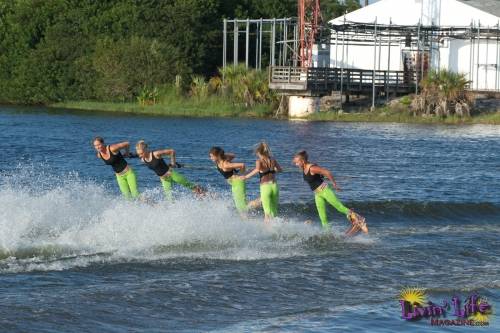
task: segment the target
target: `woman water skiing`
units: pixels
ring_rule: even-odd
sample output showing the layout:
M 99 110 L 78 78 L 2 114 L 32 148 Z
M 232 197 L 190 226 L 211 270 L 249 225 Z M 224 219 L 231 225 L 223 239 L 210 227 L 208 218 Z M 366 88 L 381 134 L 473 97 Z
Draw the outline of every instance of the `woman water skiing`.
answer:
M 139 195 L 137 187 L 137 181 L 135 173 L 131 167 L 129 167 L 120 150 L 124 149 L 124 156 L 130 156 L 129 151 L 129 142 L 123 142 L 109 145 L 105 145 L 103 137 L 95 137 L 93 141 L 93 145 L 97 152 L 97 157 L 103 160 L 105 164 L 109 165 L 113 168 L 121 192 L 124 197 L 128 199 L 132 198 L 136 199 Z
M 239 177 L 244 180 L 249 179 L 258 173 L 260 177 L 260 195 L 265 217 L 265 222 L 269 222 L 273 218 L 277 216 L 279 200 L 279 190 L 275 175 L 276 171 L 281 173 L 282 169 L 278 162 L 273 157 L 270 149 L 266 142 L 261 142 L 257 147 L 255 151 L 257 158 L 256 165 L 254 169 L 246 175 Z
M 167 199 L 172 200 L 172 195 L 171 191 L 173 183 L 176 183 L 185 187 L 197 194 L 203 194 L 204 192 L 201 187 L 188 181 L 185 177 L 172 168 L 177 165 L 175 157 L 175 150 L 171 149 L 158 150 L 154 151 L 149 151 L 147 145 L 144 140 L 140 140 L 136 145 L 136 151 L 137 155 L 147 167 L 155 172 L 159 177 Z M 163 159 L 162 156 L 170 156 L 171 162 L 168 166 Z
M 293 163 L 302 170 L 303 178 L 309 185 L 311 189 L 315 194 L 315 201 L 317 209 L 323 228 L 328 229 L 330 228 L 327 217 L 326 206 L 327 201 L 331 205 L 338 211 L 346 216 L 348 220 L 352 223 L 352 227 L 346 232 L 349 235 L 354 235 L 357 231 L 361 230 L 366 233 L 368 232 L 364 218 L 345 206 L 338 200 L 333 189 L 340 191 L 340 189 L 337 185 L 330 171 L 308 161 L 308 155 L 306 151 L 301 151 L 294 156 Z M 331 186 L 324 180 L 325 177 L 330 181 L 333 186 L 332 190 Z
M 231 153 L 225 153 L 223 149 L 219 147 L 212 147 L 209 152 L 209 157 L 216 165 L 217 169 L 220 173 L 227 181 L 231 185 L 232 193 L 236 208 L 241 214 L 245 214 L 247 211 L 249 206 L 246 201 L 246 185 L 245 181 L 236 175 L 236 173 L 245 171 L 245 164 L 240 162 L 236 164 L 232 162 L 235 157 L 235 155 Z

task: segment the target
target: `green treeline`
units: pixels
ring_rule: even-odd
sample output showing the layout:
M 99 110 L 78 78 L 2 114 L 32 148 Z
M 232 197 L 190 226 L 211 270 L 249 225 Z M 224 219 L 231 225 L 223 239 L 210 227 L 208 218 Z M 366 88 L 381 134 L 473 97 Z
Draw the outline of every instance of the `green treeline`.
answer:
M 216 75 L 222 59 L 222 18 L 295 17 L 297 10 L 297 0 L 272 1 L 268 0 L 38 0 L 0 0 L 0 103 L 49 103 L 73 100 L 106 101 L 135 101 L 145 89 L 153 89 L 175 84 L 189 88 L 193 77 L 202 76 L 206 78 Z M 323 17 L 329 19 L 359 7 L 356 0 L 349 0 L 340 4 L 338 0 L 322 0 Z

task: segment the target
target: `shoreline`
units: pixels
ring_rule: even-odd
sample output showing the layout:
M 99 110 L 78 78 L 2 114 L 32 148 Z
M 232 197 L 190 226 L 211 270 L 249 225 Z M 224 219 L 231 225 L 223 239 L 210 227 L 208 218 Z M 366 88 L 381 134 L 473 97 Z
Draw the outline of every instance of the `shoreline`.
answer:
M 225 104 L 218 101 L 208 101 L 205 103 L 180 102 L 173 105 L 160 104 L 143 106 L 136 103 L 126 102 L 103 102 L 81 101 L 72 101 L 68 102 L 62 102 L 51 104 L 44 106 L 50 109 L 66 109 L 80 111 L 89 111 L 127 113 L 137 115 L 146 115 L 170 117 L 178 117 L 201 118 L 205 117 L 226 118 L 260 118 L 264 119 L 272 117 L 266 116 L 267 109 L 267 105 L 262 105 L 249 109 Z
M 464 125 L 478 124 L 495 125 L 500 125 L 500 111 L 483 112 L 466 118 L 451 116 L 446 118 L 414 116 L 409 113 L 391 109 L 386 106 L 378 107 L 375 111 L 349 112 L 323 111 L 315 113 L 307 117 L 301 118 L 275 117 L 275 112 L 271 110 L 271 105 L 259 105 L 249 108 L 241 106 L 235 106 L 229 103 L 225 103 L 215 100 L 206 101 L 181 101 L 172 105 L 159 104 L 142 106 L 136 103 L 102 102 L 78 101 L 63 102 L 46 105 L 48 109 L 67 109 L 81 111 L 116 112 L 140 115 L 148 115 L 169 117 L 210 118 L 231 118 L 281 120 L 297 120 L 321 122 L 333 121 L 337 122 L 400 123 L 423 124 Z

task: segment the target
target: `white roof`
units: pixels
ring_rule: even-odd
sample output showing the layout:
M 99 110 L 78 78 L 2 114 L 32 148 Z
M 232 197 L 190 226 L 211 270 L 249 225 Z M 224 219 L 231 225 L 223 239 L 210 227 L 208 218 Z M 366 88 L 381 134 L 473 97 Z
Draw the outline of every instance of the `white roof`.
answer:
M 377 23 L 382 24 L 389 24 L 392 18 L 392 24 L 399 25 L 418 25 L 420 18 L 423 25 L 454 26 L 458 27 L 469 26 L 473 20 L 476 25 L 479 21 L 482 26 L 496 26 L 500 19 L 499 17 L 464 3 L 468 1 L 446 0 L 382 0 L 375 3 L 352 12 L 345 15 L 346 22 L 369 23 L 373 23 L 377 18 Z M 342 24 L 344 20 L 344 15 L 330 21 L 331 24 Z M 496 2 L 500 5 L 500 1 L 494 0 Z
M 479 9 L 486 12 L 494 15 L 498 17 L 500 17 L 500 0 L 459 0 L 459 1 Z

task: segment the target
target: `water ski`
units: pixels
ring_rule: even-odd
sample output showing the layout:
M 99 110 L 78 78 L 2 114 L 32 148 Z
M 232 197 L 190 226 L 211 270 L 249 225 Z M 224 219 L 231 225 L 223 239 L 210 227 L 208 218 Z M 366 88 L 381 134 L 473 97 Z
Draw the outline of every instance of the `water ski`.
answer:
M 349 214 L 349 219 L 352 224 L 352 226 L 346 231 L 346 235 L 349 236 L 353 236 L 359 232 L 361 231 L 366 234 L 368 234 L 368 230 L 366 222 L 366 219 L 362 216 L 352 211 Z

